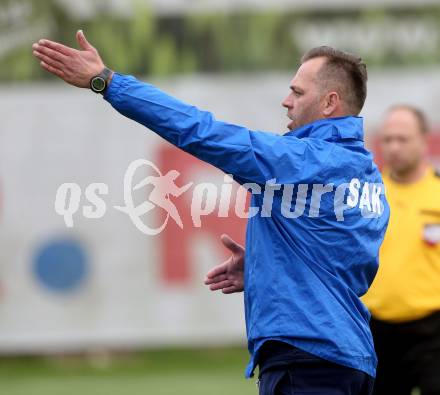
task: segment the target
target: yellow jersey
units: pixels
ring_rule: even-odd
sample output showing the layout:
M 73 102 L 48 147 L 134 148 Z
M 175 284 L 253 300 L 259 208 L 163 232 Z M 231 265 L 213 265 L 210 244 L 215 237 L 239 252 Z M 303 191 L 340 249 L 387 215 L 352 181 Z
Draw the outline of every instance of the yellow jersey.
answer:
M 368 292 L 362 299 L 369 309 L 374 317 L 381 320 L 393 322 L 404 322 L 418 319 L 440 310 L 440 174 L 428 166 L 424 177 L 416 182 L 408 184 L 397 183 L 391 179 L 387 173 L 383 174 L 386 196 L 391 210 L 389 225 L 379 255 L 379 267 L 378 272 Z

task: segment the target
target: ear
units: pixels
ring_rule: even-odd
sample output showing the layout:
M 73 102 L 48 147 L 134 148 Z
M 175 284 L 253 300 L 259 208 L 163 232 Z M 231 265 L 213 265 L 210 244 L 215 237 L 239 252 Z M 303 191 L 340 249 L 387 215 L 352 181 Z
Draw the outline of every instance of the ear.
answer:
M 338 93 L 334 91 L 332 91 L 325 95 L 323 105 L 323 112 L 324 116 L 329 117 L 333 115 L 339 108 L 340 104 L 340 98 Z
M 426 134 L 424 134 L 420 137 L 423 139 L 422 142 L 422 151 L 426 157 L 427 153 L 428 154 L 429 149 L 428 142 Z

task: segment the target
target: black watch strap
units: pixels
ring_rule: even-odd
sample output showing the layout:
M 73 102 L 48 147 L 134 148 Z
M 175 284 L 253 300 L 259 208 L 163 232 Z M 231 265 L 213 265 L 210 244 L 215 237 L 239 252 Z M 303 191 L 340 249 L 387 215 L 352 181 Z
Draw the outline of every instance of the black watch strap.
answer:
M 90 81 L 90 89 L 94 92 L 103 94 L 107 88 L 109 83 L 110 77 L 112 76 L 113 72 L 112 70 L 106 67 L 97 75 L 92 77 Z
M 105 67 L 101 73 L 100 74 L 101 77 L 105 79 L 108 84 L 108 82 L 113 72 L 112 70 L 106 67 Z

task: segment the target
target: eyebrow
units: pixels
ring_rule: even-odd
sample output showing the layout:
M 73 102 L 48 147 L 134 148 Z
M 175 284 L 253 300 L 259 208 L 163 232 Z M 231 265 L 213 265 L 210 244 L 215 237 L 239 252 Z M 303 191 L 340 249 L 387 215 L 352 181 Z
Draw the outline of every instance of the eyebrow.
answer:
M 304 90 L 303 89 L 297 86 L 293 85 L 292 85 L 288 88 L 291 88 L 289 89 L 293 91 L 302 92 L 303 94 Z

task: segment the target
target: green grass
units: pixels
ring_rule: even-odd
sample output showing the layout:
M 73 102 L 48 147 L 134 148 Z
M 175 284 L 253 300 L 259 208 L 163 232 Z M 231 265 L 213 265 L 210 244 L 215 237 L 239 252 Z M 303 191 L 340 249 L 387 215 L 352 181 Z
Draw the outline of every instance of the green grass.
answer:
M 248 356 L 244 349 L 227 348 L 229 349 L 177 350 L 167 350 L 110 356 L 106 354 L 92 354 L 87 357 L 52 357 L 48 358 L 36 357 L 0 358 L 0 394 L 15 395 L 161 395 L 177 394 L 182 395 L 230 395 L 237 394 L 244 395 L 257 394 L 255 379 L 245 380 L 243 375 Z

